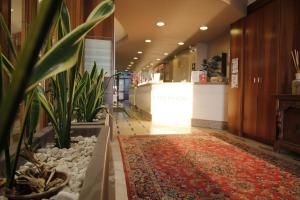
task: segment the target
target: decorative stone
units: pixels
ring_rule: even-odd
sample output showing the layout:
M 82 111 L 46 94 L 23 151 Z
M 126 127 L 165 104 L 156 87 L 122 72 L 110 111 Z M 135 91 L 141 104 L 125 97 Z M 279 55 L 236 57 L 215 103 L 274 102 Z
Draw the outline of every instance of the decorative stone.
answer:
M 58 193 L 56 197 L 56 200 L 77 200 L 79 197 L 78 193 L 71 193 L 64 191 L 62 191 Z

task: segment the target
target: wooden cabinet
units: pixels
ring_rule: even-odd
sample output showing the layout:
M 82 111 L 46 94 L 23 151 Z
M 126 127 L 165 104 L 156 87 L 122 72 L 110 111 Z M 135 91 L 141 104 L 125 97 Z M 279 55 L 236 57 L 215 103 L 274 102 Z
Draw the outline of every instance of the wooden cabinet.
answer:
M 243 132 L 245 135 L 266 143 L 273 143 L 273 135 L 275 132 L 275 100 L 271 97 L 276 94 L 276 82 L 277 60 L 274 58 L 277 53 L 278 17 L 277 5 L 278 1 L 273 1 L 267 4 L 263 7 L 249 15 L 246 20 L 245 27 L 245 59 L 244 82 L 243 118 Z
M 300 153 L 300 95 L 278 95 L 277 98 L 277 102 L 278 122 L 276 140 L 274 147 L 275 150 L 279 151 L 282 147 L 286 149 Z
M 290 51 L 293 49 L 300 49 L 300 0 L 259 0 L 249 6 L 247 15 L 243 20 L 243 24 L 239 21 L 230 26 L 233 33 L 237 26 L 243 31 L 242 38 L 238 38 L 235 34 L 231 34 L 231 59 L 241 56 L 242 60 L 239 64 L 239 68 L 242 72 L 239 75 L 239 89 L 229 89 L 228 124 L 231 132 L 236 133 L 269 144 L 274 144 L 276 136 L 276 102 L 274 95 L 282 93 L 291 93 L 291 83 L 294 78 L 295 71 L 292 62 Z

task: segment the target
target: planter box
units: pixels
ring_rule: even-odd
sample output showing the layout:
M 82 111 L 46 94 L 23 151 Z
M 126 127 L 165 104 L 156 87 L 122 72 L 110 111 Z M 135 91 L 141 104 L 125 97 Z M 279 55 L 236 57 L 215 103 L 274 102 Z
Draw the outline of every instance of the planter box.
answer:
M 99 124 L 91 123 L 85 123 L 81 124 L 72 126 L 71 137 L 81 136 L 85 137 L 98 136 L 98 140 L 95 146 L 92 157 L 86 172 L 86 176 L 83 183 L 83 187 L 81 188 L 80 197 L 79 199 L 89 200 L 100 199 L 109 199 L 109 170 L 111 157 L 110 146 L 110 130 L 109 126 L 104 126 Z M 34 140 L 34 144 L 39 145 L 39 147 L 44 147 L 48 143 L 54 142 L 54 136 L 53 131 L 51 127 L 46 127 L 36 134 Z M 0 168 L 4 170 L 4 159 L 0 163 Z M 25 164 L 25 161 L 20 158 L 19 165 Z M 0 176 L 4 176 L 1 173 Z

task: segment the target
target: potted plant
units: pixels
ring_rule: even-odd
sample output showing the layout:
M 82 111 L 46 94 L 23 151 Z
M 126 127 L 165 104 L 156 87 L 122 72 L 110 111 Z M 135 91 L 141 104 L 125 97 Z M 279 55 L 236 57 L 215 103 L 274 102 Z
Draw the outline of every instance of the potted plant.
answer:
M 78 64 L 78 59 L 82 46 L 83 39 L 87 33 L 101 21 L 111 14 L 114 9 L 113 2 L 108 0 L 104 1 L 93 10 L 86 22 L 69 33 L 64 35 L 60 40 L 43 55 L 39 59 L 39 55 L 50 31 L 52 22 L 63 13 L 62 10 L 64 5 L 62 0 L 54 1 L 46 0 L 41 3 L 40 11 L 36 20 L 22 50 L 20 55 L 16 56 L 16 52 L 11 48 L 16 62 L 10 62 L 0 51 L 0 64 L 1 69 L 0 78 L 0 110 L 1 114 L 0 129 L 0 153 L 5 155 L 6 177 L 4 184 L 1 178 L 1 186 L 6 185 L 5 193 L 10 199 L 42 198 L 42 195 L 48 195 L 56 191 L 67 182 L 67 175 L 48 168 L 43 164 L 37 161 L 31 153 L 25 152 L 24 157 L 35 165 L 35 172 L 29 170 L 20 175 L 26 175 L 26 177 L 16 174 L 17 167 L 25 131 L 25 122 L 28 121 L 29 114 L 32 109 L 33 96 L 37 95 L 40 101 L 42 96 L 41 87 L 37 85 L 42 81 L 72 68 Z M 20 102 L 26 97 L 27 102 L 25 107 L 24 118 L 22 125 L 22 129 L 16 152 L 13 155 L 9 150 L 9 139 L 11 134 L 11 130 Z M 38 189 L 39 194 L 33 195 L 27 193 L 31 191 L 25 190 L 26 194 L 17 190 L 20 185 L 28 185 L 33 186 L 37 182 L 42 182 L 43 187 L 42 191 Z M 7 89 L 3 88 L 3 70 L 7 73 L 11 80 Z M 58 187 L 52 188 L 48 187 L 50 183 L 58 179 L 62 179 Z M 4 27 L 6 33 L 9 40 L 9 47 L 12 43 L 9 31 L 1 20 L 2 29 Z M 61 31 L 66 31 L 66 24 L 61 24 Z M 16 68 L 11 64 L 16 63 Z M 41 102 L 44 107 L 46 106 Z

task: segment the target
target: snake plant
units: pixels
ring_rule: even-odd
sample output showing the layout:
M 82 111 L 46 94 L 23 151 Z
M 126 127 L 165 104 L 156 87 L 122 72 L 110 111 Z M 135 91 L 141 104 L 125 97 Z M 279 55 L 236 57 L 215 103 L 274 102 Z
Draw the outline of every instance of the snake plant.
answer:
M 46 98 L 45 93 L 39 90 L 38 95 L 40 101 L 50 120 L 56 135 L 57 143 L 60 148 L 69 148 L 70 144 L 70 130 L 73 111 L 74 105 L 74 101 L 83 89 L 83 85 L 77 85 L 74 79 L 78 76 L 81 59 L 83 48 L 84 36 L 77 39 L 77 43 L 80 44 L 77 48 L 78 48 L 78 54 L 77 61 L 72 69 L 66 71 L 58 74 L 55 77 L 51 78 L 51 88 L 53 92 L 53 100 Z M 58 23 L 58 38 L 62 37 L 66 37 L 70 35 L 74 32 L 82 31 L 83 36 L 89 32 L 93 28 L 101 21 L 103 20 L 111 14 L 113 10 L 112 1 L 104 1 L 92 11 L 86 22 L 75 29 L 72 32 L 68 33 L 70 29 L 70 19 L 67 9 L 63 6 L 62 14 Z M 75 87 L 76 86 L 77 90 L 75 93 Z
M 39 55 L 47 41 L 54 20 L 60 13 L 63 4 L 63 0 L 44 0 L 41 4 L 39 12 L 35 22 L 34 22 L 31 30 L 19 55 L 16 52 L 11 46 L 12 42 L 11 36 L 5 24 L 2 15 L 0 20 L 2 28 L 6 34 L 11 52 L 12 61 L 9 61 L 0 51 L 0 89 L 0 111 L 1 115 L 0 126 L 0 154 L 4 151 L 6 163 L 6 181 L 9 188 L 13 187 L 16 168 L 25 131 L 25 125 L 29 118 L 29 113 L 33 112 L 31 103 L 35 102 L 35 94 L 40 100 L 44 95 L 42 87 L 38 86 L 40 82 L 70 69 L 78 64 L 78 58 L 82 48 L 83 40 L 86 34 L 100 22 L 112 13 L 114 9 L 114 5 L 112 1 L 106 0 L 96 7 L 89 16 L 85 23 L 75 29 L 63 37 L 40 58 Z M 24 114 L 24 119 L 22 122 L 22 130 L 15 154 L 12 158 L 9 149 L 9 139 L 11 135 L 11 129 L 18 111 L 20 102 L 25 99 L 26 104 Z M 6 73 L 10 80 L 8 88 L 4 88 L 4 74 Z M 47 104 L 41 102 L 42 106 L 47 109 Z M 52 125 L 55 126 L 53 119 L 51 119 Z M 16 63 L 15 66 L 11 63 Z
M 82 122 L 92 122 L 96 117 L 96 116 L 100 110 L 105 108 L 103 105 L 103 99 L 105 91 L 104 82 L 104 72 L 103 68 L 99 71 L 95 61 L 94 64 L 92 71 L 89 74 L 86 70 L 83 75 L 79 75 L 77 79 L 78 86 L 76 88 L 76 94 L 78 94 L 78 98 L 76 98 L 75 105 L 75 109 L 77 120 L 77 121 Z

